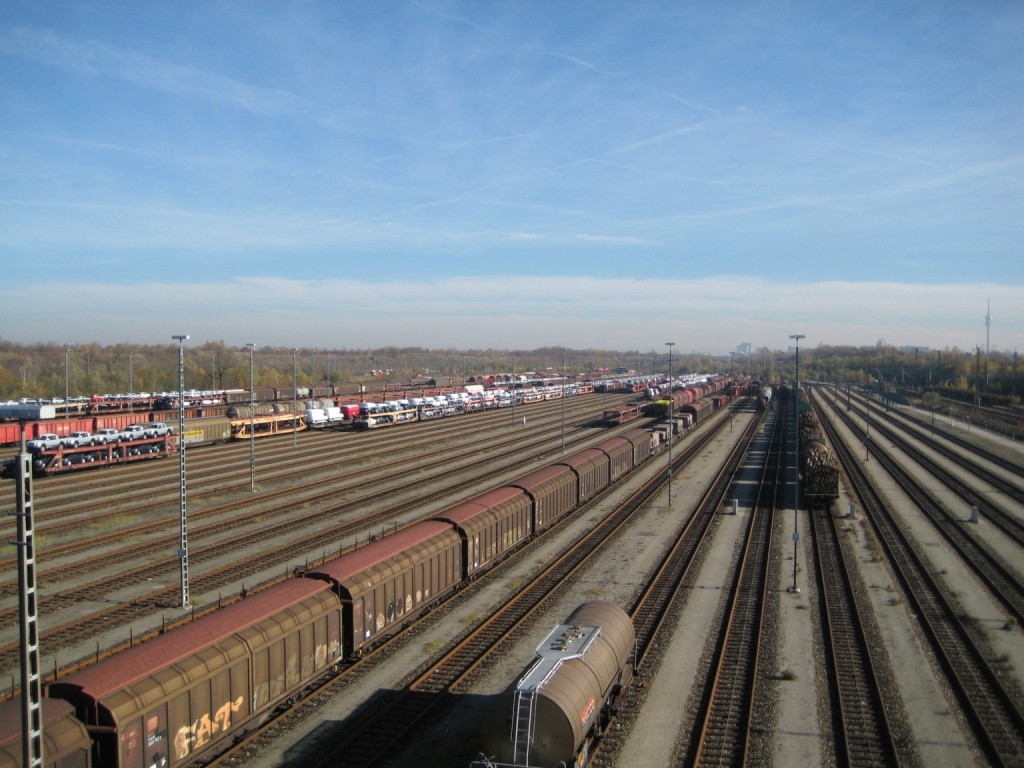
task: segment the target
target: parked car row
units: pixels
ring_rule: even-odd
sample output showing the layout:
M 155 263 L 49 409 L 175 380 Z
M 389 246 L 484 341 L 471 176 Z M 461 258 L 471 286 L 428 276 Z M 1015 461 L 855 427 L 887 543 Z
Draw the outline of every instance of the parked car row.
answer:
M 173 434 L 173 429 L 164 422 L 146 422 L 148 423 L 130 425 L 122 430 L 107 428 L 101 429 L 94 433 L 83 431 L 76 431 L 63 437 L 47 433 L 27 442 L 28 449 L 34 452 L 50 450 L 95 446 L 161 437 Z

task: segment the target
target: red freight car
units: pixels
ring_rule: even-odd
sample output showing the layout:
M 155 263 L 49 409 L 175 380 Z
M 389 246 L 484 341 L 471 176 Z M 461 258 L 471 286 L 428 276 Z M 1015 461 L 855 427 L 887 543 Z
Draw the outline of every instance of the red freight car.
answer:
M 647 460 L 653 454 L 654 440 L 653 435 L 644 429 L 634 428 L 623 434 L 622 437 L 631 443 L 633 450 L 633 468 Z
M 522 542 L 530 538 L 532 531 L 532 499 L 521 488 L 505 486 L 485 493 L 446 511 L 435 519 L 453 524 L 463 541 L 463 559 L 467 576 L 471 578 L 480 570 L 488 567 Z
M 634 451 L 632 443 L 622 437 L 614 437 L 595 445 L 594 449 L 604 452 L 609 458 L 610 482 L 614 482 L 634 468 L 633 455 Z
M 310 577 L 330 582 L 342 602 L 345 628 L 344 651 L 346 656 L 358 655 L 368 645 L 383 637 L 454 588 L 462 581 L 462 541 L 450 524 L 428 520 L 382 538 L 331 561 L 308 573 Z
M 534 534 L 540 532 L 578 504 L 579 498 L 578 482 L 576 474 L 566 465 L 552 465 L 533 472 L 510 483 L 511 486 L 522 488 L 533 498 L 534 514 Z
M 92 740 L 83 724 L 74 717 L 74 711 L 70 704 L 60 700 L 43 698 L 42 705 L 43 747 L 46 768 L 88 768 L 91 764 L 91 748 Z M 4 768 L 22 768 L 21 701 L 19 697 L 0 704 L 0 765 Z
M 581 504 L 598 493 L 610 484 L 610 461 L 608 455 L 602 451 L 594 449 L 586 449 L 563 460 L 558 464 L 569 466 L 578 475 L 579 501 Z
M 171 768 L 188 763 L 210 750 L 227 743 L 248 724 L 261 719 L 278 704 L 298 692 L 339 659 L 341 643 L 341 606 L 336 596 L 319 581 L 296 579 L 255 595 L 48 685 L 48 696 L 69 701 L 94 738 L 94 768 L 132 768 L 157 765 Z

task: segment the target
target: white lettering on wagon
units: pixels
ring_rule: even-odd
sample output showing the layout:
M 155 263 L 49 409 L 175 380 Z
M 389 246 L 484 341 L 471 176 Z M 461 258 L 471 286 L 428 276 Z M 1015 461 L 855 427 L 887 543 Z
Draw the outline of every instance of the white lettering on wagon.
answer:
M 178 759 L 184 758 L 210 741 L 216 733 L 229 730 L 232 723 L 231 713 L 236 713 L 242 708 L 243 698 L 239 697 L 233 701 L 226 702 L 214 712 L 212 718 L 208 712 L 204 714 L 190 725 L 179 728 L 174 739 L 175 752 Z
M 580 718 L 581 724 L 585 724 L 593 712 L 596 706 L 596 698 L 592 696 L 587 705 L 581 713 Z

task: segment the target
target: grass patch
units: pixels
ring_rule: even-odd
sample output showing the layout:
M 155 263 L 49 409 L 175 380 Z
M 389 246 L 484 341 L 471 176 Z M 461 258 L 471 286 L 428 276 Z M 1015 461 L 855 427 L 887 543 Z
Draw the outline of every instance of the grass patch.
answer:
M 90 523 L 90 527 L 96 530 L 108 530 L 117 528 L 135 523 L 141 520 L 141 515 L 127 513 L 126 514 L 118 515 Z
M 427 653 L 432 656 L 442 651 L 446 646 L 445 640 L 437 639 L 429 643 L 424 647 Z

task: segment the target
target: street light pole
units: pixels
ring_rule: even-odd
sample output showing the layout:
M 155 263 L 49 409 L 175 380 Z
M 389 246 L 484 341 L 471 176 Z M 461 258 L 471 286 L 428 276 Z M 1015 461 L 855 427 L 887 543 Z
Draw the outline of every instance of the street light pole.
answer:
M 297 349 L 293 347 L 293 397 L 297 403 L 298 401 L 297 386 L 297 370 L 296 357 Z M 293 448 L 295 448 L 297 444 L 297 421 L 293 421 Z
M 253 359 L 254 343 L 246 343 L 249 350 L 249 362 L 250 406 L 250 449 L 249 453 L 251 492 L 256 493 L 255 449 L 255 441 L 254 418 L 255 407 L 254 392 L 254 378 Z
M 672 353 L 675 342 L 666 342 L 665 344 L 669 350 L 669 380 L 668 384 L 669 388 L 668 398 L 670 402 L 669 411 L 669 443 L 668 466 L 667 474 L 668 480 L 668 503 L 671 508 L 672 501 L 672 478 L 673 464 L 672 457 L 674 437 L 674 411 L 671 403 L 674 403 L 673 394 Z
M 516 356 L 515 350 L 512 354 L 512 379 L 511 383 L 512 391 L 511 398 L 512 428 L 514 429 L 516 425 L 515 410 L 515 397 L 516 393 L 515 386 Z
M 795 363 L 796 377 L 796 384 L 794 392 L 795 402 L 795 452 L 794 515 L 794 521 L 793 540 L 794 544 L 793 563 L 793 583 L 790 591 L 797 594 L 798 590 L 796 582 L 797 576 L 797 549 L 799 540 L 798 521 L 799 499 L 799 463 L 800 459 L 799 446 L 799 398 L 800 388 L 799 365 L 799 340 L 805 338 L 805 334 L 794 334 L 789 336 L 796 342 L 796 359 Z
M 69 349 L 66 348 L 65 353 L 65 387 L 64 410 L 66 414 L 68 411 L 69 385 Z
M 562 370 L 561 372 L 562 388 L 561 429 L 561 450 L 564 455 L 565 451 L 565 409 L 566 387 L 565 349 L 563 347 L 562 354 Z
M 180 541 L 179 551 L 180 569 L 181 607 L 188 608 L 190 603 L 188 573 L 188 551 L 186 497 L 186 462 L 184 432 L 184 384 L 183 341 L 190 339 L 189 335 L 175 335 L 171 338 L 179 342 L 178 370 L 179 376 L 178 428 L 177 438 L 179 457 L 179 507 Z

